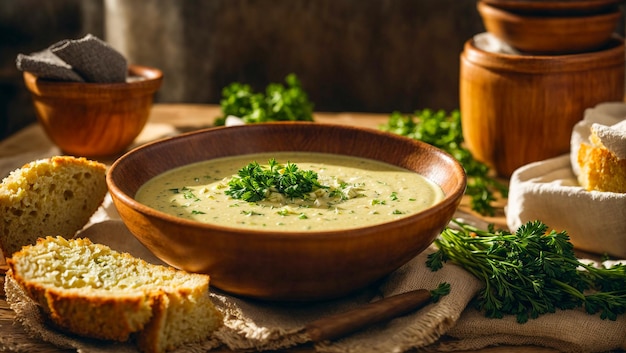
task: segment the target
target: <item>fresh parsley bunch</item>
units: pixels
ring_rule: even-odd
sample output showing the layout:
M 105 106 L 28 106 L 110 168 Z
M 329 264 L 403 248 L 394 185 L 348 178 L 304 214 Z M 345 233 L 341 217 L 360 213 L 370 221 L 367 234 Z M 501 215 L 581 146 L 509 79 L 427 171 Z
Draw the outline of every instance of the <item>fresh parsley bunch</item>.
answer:
M 266 88 L 264 93 L 254 92 L 249 85 L 236 82 L 225 87 L 222 91 L 222 98 L 220 102 L 223 115 L 215 121 L 215 125 L 224 125 L 227 116 L 235 116 L 240 118 L 246 123 L 258 123 L 274 121 L 313 121 L 313 104 L 309 101 L 307 93 L 303 89 L 299 80 L 295 74 L 290 74 L 285 78 L 286 86 L 279 83 L 270 83 Z
M 439 250 L 428 256 L 427 266 L 435 271 L 442 267 L 445 262 L 449 261 L 461 266 L 483 282 L 485 286 L 474 300 L 477 309 L 484 310 L 486 317 L 501 318 L 505 315 L 515 315 L 518 322 L 523 323 L 532 318 L 561 309 L 571 309 L 582 306 L 590 314 L 600 313 L 602 319 L 615 320 L 618 315 L 626 313 L 626 266 L 619 264 L 606 268 L 583 263 L 576 257 L 566 232 L 548 231 L 548 227 L 540 221 L 530 221 L 513 233 L 501 230 L 496 231 L 491 225 L 488 230 L 481 230 L 457 221 L 458 229 L 447 228 L 435 242 Z
M 386 123 L 380 127 L 382 130 L 391 132 L 425 142 L 446 151 L 459 161 L 464 168 L 468 179 L 466 193 L 471 199 L 471 208 L 479 214 L 494 216 L 495 210 L 492 204 L 496 199 L 497 192 L 503 197 L 508 197 L 508 187 L 489 175 L 491 171 L 487 165 L 476 160 L 471 153 L 463 144 L 464 140 L 462 132 L 460 111 L 454 110 L 449 114 L 442 110 L 435 111 L 428 109 L 418 110 L 412 115 L 404 115 L 398 112 L 393 112 Z

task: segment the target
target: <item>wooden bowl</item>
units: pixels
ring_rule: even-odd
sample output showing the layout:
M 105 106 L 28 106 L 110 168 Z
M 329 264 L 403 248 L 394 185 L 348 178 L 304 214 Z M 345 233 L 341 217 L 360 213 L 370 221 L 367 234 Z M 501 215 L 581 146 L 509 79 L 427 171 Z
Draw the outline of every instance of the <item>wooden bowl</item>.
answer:
M 130 65 L 129 70 L 129 77 L 137 76 L 140 78 L 126 83 L 86 83 L 51 81 L 40 79 L 28 72 L 24 72 L 23 76 L 26 87 L 30 92 L 38 119 L 48 136 L 64 153 L 77 156 L 92 157 L 111 156 L 122 152 L 130 145 L 143 129 L 147 121 L 153 101 L 153 96 L 160 87 L 162 80 L 162 72 L 154 68 Z
M 539 16 L 573 16 L 597 14 L 611 12 L 616 10 L 621 0 L 478 0 L 493 7 L 514 13 Z
M 467 146 L 476 158 L 494 167 L 500 176 L 509 177 L 517 168 L 529 163 L 557 156 L 569 152 L 573 126 L 583 118 L 585 109 L 610 101 L 622 101 L 624 94 L 624 40 L 615 36 L 603 50 L 580 54 L 548 56 L 513 55 L 487 51 L 477 47 L 474 39 L 467 40 L 461 55 L 460 72 L 460 106 L 464 138 Z
M 579 53 L 597 50 L 609 42 L 621 17 L 621 12 L 617 9 L 611 12 L 589 15 L 554 17 L 518 14 L 494 7 L 479 0 L 477 7 L 487 31 L 516 49 L 524 53 L 542 55 L 553 55 Z
M 458 206 L 467 184 L 464 170 L 454 158 L 434 147 L 415 140 L 370 129 L 317 123 L 294 122 L 290 123 L 269 123 L 207 129 L 163 140 L 136 148 L 119 158 L 111 167 L 107 175 L 108 187 L 121 218 L 136 238 L 158 257 L 174 267 L 189 271 L 209 274 L 213 286 L 236 295 L 274 301 L 310 301 L 341 297 L 372 284 L 401 266 L 427 248 L 449 222 Z M 433 206 L 411 216 L 384 224 L 339 231 L 281 232 L 222 227 L 170 216 L 137 202 L 133 197 L 141 186 L 151 178 L 176 167 L 220 157 L 270 151 L 305 151 L 348 155 L 373 159 L 400 166 L 419 173 L 441 186 L 445 194 L 444 199 Z

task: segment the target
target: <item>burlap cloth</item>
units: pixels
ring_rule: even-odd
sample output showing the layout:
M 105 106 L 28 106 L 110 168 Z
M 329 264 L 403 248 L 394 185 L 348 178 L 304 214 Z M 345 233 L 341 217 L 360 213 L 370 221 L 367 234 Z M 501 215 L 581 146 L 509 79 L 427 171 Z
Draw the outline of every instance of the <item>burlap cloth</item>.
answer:
M 448 264 L 440 271 L 432 272 L 424 265 L 427 256 L 433 249 L 429 249 L 393 273 L 380 284 L 344 299 L 321 303 L 304 304 L 297 306 L 265 303 L 233 297 L 212 288 L 212 297 L 216 306 L 225 314 L 225 325 L 211 340 L 177 349 L 177 353 L 209 351 L 222 344 L 234 350 L 266 350 L 286 348 L 308 341 L 303 329 L 307 323 L 330 314 L 350 309 L 370 301 L 420 288 L 434 289 L 441 282 L 451 283 L 451 293 L 434 304 L 430 304 L 418 311 L 336 341 L 318 343 L 313 346 L 317 352 L 403 352 L 413 348 L 420 348 L 425 351 L 448 351 L 473 350 L 495 345 L 535 345 L 554 348 L 566 352 L 601 352 L 626 347 L 626 318 L 622 316 L 616 321 L 606 321 L 578 310 L 562 311 L 540 317 L 525 324 L 517 324 L 512 316 L 502 319 L 488 319 L 468 304 L 481 286 L 480 282 L 460 267 Z M 29 343 L 23 339 L 42 339 L 64 348 L 73 348 L 82 353 L 119 352 L 137 352 L 131 344 L 117 344 L 90 340 L 63 334 L 46 325 L 37 306 L 24 295 L 7 276 L 5 289 L 11 308 L 16 312 L 17 322 L 10 328 L 1 327 L 0 346 L 16 351 L 28 351 Z M 120 251 L 126 251 L 155 263 L 161 263 L 135 239 L 120 220 L 108 195 L 103 205 L 94 215 L 86 228 L 77 235 L 109 246 Z

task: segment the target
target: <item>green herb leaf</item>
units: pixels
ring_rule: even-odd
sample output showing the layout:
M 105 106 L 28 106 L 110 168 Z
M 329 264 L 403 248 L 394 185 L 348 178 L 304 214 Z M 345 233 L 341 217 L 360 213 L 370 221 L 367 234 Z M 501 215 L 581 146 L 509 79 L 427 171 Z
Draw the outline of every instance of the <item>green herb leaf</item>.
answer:
M 581 263 L 576 257 L 566 232 L 549 231 L 547 226 L 539 221 L 533 221 L 525 224 L 514 233 L 501 230 L 494 230 L 492 225 L 485 231 L 460 222 L 455 222 L 459 229 L 447 228 L 435 242 L 439 250 L 428 256 L 426 265 L 434 271 L 440 269 L 446 261 L 450 261 L 459 265 L 478 278 L 484 283 L 484 287 L 475 299 L 474 303 L 477 308 L 484 311 L 487 317 L 501 318 L 505 315 L 515 315 L 520 323 L 560 309 L 565 310 L 583 306 L 588 313 L 593 314 L 600 313 L 600 318 L 614 320 L 617 316 L 626 312 L 626 267 L 620 263 L 608 268 Z
M 225 87 L 222 91 L 222 98 L 220 102 L 223 115 L 215 121 L 215 125 L 224 125 L 227 116 L 231 115 L 241 118 L 246 123 L 258 123 L 274 121 L 313 121 L 313 104 L 309 101 L 307 93 L 303 89 L 299 80 L 296 75 L 292 73 L 285 78 L 286 86 L 278 83 L 270 83 L 266 88 L 264 93 L 254 92 L 249 85 L 236 82 Z
M 404 115 L 398 112 L 393 112 L 386 123 L 380 129 L 425 142 L 446 151 L 459 161 L 466 171 L 468 182 L 466 190 L 466 195 L 470 196 L 472 209 L 484 215 L 494 215 L 495 211 L 493 205 L 497 192 L 506 198 L 508 194 L 508 188 L 489 174 L 490 170 L 488 166 L 474 158 L 469 150 L 464 147 L 461 123 L 461 116 L 458 110 L 454 110 L 449 114 L 442 110 L 436 111 L 426 109 L 417 111 L 412 115 Z
M 450 288 L 451 288 L 450 284 L 446 282 L 441 282 L 436 289 L 430 291 L 430 292 L 432 299 L 431 299 L 433 303 L 434 303 L 438 302 L 441 298 L 442 297 L 448 295 L 450 292 Z

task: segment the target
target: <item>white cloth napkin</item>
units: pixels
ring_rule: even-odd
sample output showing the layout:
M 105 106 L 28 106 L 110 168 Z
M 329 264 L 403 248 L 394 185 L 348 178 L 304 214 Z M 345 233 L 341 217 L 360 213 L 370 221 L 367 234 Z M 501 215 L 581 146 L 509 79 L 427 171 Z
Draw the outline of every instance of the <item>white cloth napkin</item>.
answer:
M 499 39 L 487 31 L 482 33 L 476 34 L 473 38 L 475 46 L 479 49 L 483 50 L 487 52 L 496 53 L 516 55 L 523 55 L 519 51 L 512 47 L 507 43 Z
M 619 102 L 602 104 L 586 110 L 584 118 L 572 129 L 571 154 L 529 164 L 519 168 L 512 174 L 506 213 L 507 223 L 510 229 L 514 230 L 528 221 L 540 220 L 553 229 L 567 231 L 575 248 L 598 254 L 606 254 L 620 258 L 626 258 L 626 194 L 608 192 L 588 191 L 581 187 L 577 180 L 578 168 L 576 160 L 580 143 L 588 141 L 592 126 L 604 131 L 604 141 L 615 150 L 626 147 L 626 139 L 619 140 L 620 132 L 616 129 L 607 129 L 611 127 L 621 127 L 626 117 L 626 104 Z

